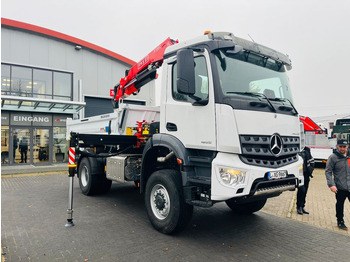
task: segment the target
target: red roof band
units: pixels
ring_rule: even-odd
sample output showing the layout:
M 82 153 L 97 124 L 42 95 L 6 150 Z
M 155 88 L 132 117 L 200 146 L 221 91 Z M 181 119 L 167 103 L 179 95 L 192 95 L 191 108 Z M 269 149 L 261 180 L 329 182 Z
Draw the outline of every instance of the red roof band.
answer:
M 121 61 L 132 66 L 136 64 L 136 62 L 132 60 L 106 49 L 77 38 L 55 31 L 41 27 L 9 19 L 5 18 L 1 18 L 1 24 L 4 25 L 15 28 L 26 30 L 45 35 L 62 40 L 73 43 L 73 44 L 83 46 L 89 49 L 93 50 Z

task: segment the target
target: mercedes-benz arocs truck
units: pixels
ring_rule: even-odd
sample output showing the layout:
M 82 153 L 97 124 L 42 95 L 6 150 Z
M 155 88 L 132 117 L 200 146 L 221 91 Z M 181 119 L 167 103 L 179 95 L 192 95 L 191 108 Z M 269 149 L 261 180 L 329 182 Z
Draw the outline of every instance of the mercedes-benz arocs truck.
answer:
M 268 198 L 280 195 L 283 191 L 292 190 L 303 184 L 302 161 L 298 154 L 303 146 L 302 128 L 297 111 L 293 105 L 292 91 L 287 74 L 292 65 L 288 56 L 267 47 L 235 36 L 231 33 L 210 33 L 182 43 L 168 39 L 128 71 L 114 90 L 115 113 L 67 121 L 67 137 L 70 141 L 69 178 L 77 174 L 81 190 L 86 195 L 105 193 L 110 189 L 112 181 L 122 182 L 134 181 L 144 195 L 146 208 L 151 224 L 161 232 L 169 234 L 184 229 L 191 219 L 193 206 L 208 207 L 223 200 L 234 212 L 250 214 L 263 208 Z M 148 81 L 160 81 L 160 106 L 134 105 L 127 103 L 126 97 L 137 93 Z M 68 222 L 72 221 L 72 209 L 68 209 Z M 162 71 L 161 77 L 157 76 L 161 67 Z

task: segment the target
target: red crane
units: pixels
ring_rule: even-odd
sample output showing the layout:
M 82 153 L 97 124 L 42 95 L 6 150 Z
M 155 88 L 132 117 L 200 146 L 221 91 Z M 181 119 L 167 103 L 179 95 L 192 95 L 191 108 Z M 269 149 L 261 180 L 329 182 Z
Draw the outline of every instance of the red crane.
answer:
M 114 101 L 118 101 L 121 99 L 125 98 L 134 93 L 138 93 L 141 87 L 146 84 L 152 80 L 157 78 L 156 70 L 161 66 L 163 62 L 165 49 L 169 46 L 173 45 L 179 42 L 168 38 L 158 46 L 139 62 L 135 65 L 128 71 L 126 76 L 120 80 L 119 84 L 114 87 Z

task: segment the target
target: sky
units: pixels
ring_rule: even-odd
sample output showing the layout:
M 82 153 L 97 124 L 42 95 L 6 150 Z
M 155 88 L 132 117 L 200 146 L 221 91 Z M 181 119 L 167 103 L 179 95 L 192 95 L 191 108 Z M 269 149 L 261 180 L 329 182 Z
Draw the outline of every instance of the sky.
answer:
M 294 103 L 300 114 L 312 117 L 346 114 L 350 114 L 350 0 L 334 0 L 330 1 L 314 0 L 207 0 L 96 0 L 1 0 L 1 16 L 7 18 L 47 28 L 84 40 L 115 52 L 137 62 L 168 37 L 182 41 L 201 35 L 207 30 L 232 32 L 236 36 L 253 40 L 258 43 L 272 48 L 289 55 L 292 61 L 293 68 L 289 73 Z

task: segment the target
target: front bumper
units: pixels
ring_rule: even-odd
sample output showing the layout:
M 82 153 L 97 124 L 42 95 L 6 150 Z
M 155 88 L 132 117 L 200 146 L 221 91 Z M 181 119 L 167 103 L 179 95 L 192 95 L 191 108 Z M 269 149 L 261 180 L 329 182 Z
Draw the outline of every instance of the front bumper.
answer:
M 275 196 L 284 191 L 292 190 L 299 186 L 303 185 L 304 181 L 303 175 L 299 173 L 299 169 L 303 162 L 300 156 L 297 162 L 281 167 L 275 169 L 248 165 L 242 162 L 236 154 L 222 153 L 221 151 L 212 162 L 211 179 L 211 200 L 218 201 L 224 201 L 233 198 L 265 198 Z M 247 173 L 243 182 L 232 185 L 226 185 L 220 178 L 219 169 L 225 168 L 238 170 Z M 266 176 L 267 172 L 276 171 L 283 171 L 281 170 L 287 171 L 288 177 L 274 180 L 267 180 Z

